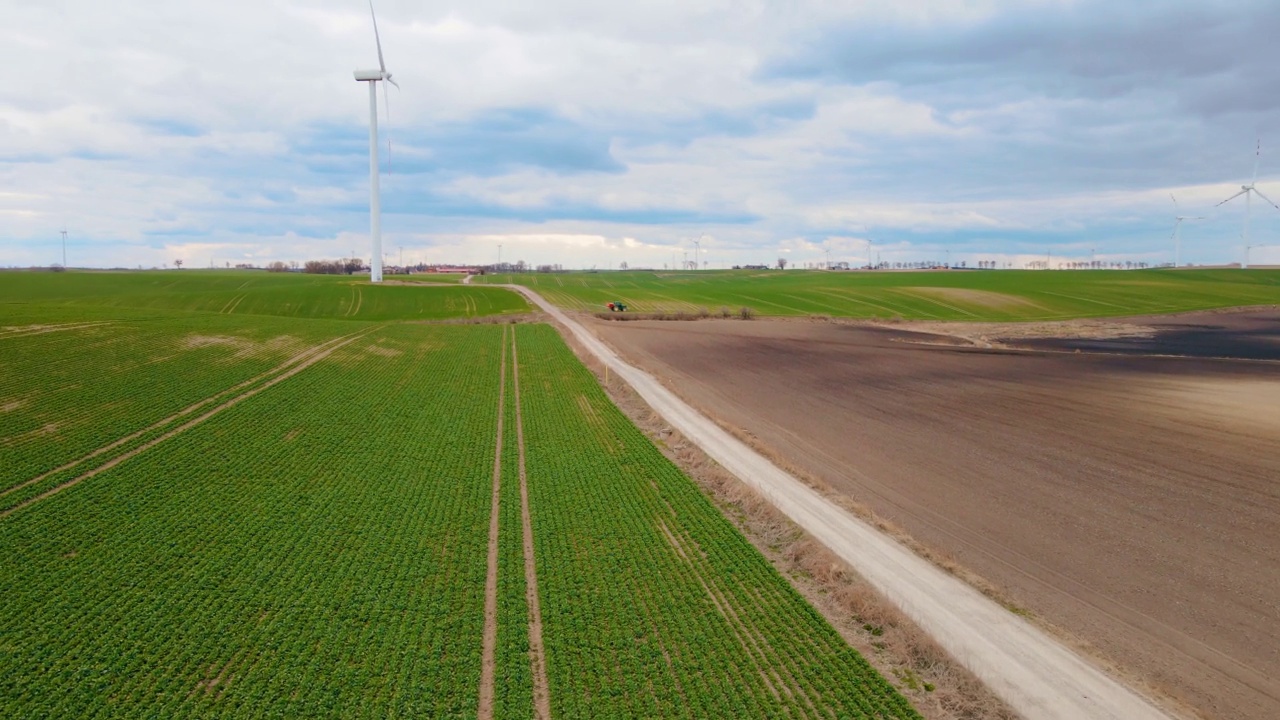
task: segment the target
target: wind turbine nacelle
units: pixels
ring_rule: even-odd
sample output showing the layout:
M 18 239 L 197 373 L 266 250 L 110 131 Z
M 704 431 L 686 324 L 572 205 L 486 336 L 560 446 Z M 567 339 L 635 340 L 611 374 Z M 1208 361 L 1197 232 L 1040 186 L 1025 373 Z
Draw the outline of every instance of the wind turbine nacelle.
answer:
M 354 72 L 355 81 L 381 81 L 383 78 L 383 74 L 381 70 L 358 70 Z

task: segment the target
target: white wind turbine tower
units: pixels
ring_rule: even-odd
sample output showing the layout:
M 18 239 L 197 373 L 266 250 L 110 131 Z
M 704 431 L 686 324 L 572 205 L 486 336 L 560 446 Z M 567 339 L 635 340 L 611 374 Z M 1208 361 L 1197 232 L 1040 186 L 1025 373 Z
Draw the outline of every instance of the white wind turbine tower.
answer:
M 1183 216 L 1177 215 L 1179 208 L 1176 198 L 1171 193 L 1171 198 L 1175 205 L 1175 224 L 1172 237 L 1175 243 L 1175 257 L 1174 268 L 1180 267 L 1180 227 L 1183 221 L 1190 220 L 1200 220 L 1206 218 L 1201 216 Z
M 371 282 L 377 283 L 382 281 L 383 272 L 380 219 L 380 195 L 377 127 L 377 82 L 385 81 L 400 88 L 387 70 L 383 57 L 372 0 L 369 1 L 375 35 L 379 64 L 379 70 L 358 70 L 353 73 L 356 81 L 369 83 L 370 121 L 370 171 L 371 193 L 370 205 L 372 249 L 371 268 Z
M 1248 267 L 1248 257 L 1251 205 L 1251 199 L 1254 194 L 1258 196 L 1280 211 L 1280 205 L 1277 205 L 1255 187 L 1260 157 L 1260 140 L 1259 140 L 1256 153 L 1253 178 L 1249 184 L 1241 186 L 1241 191 L 1231 196 L 1217 205 L 1220 206 L 1242 195 L 1246 196 L 1246 211 L 1242 239 L 1246 250 L 1241 269 Z

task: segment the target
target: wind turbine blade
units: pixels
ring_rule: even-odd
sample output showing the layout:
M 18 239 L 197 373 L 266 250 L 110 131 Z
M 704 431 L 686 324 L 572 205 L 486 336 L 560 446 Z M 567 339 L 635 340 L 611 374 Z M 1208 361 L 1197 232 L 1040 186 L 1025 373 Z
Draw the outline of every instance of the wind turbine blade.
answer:
M 1252 183 L 1256 183 L 1260 160 L 1260 137 L 1257 142 L 1256 152 L 1255 157 L 1255 165 L 1253 174 Z
M 1225 200 L 1217 204 L 1218 207 L 1238 197 L 1247 193 L 1249 189 L 1242 189 L 1242 190 L 1231 196 Z
M 1172 200 L 1175 205 L 1175 214 L 1178 210 L 1179 206 L 1175 196 L 1171 193 L 1170 196 Z
M 1254 187 L 1253 192 L 1266 201 L 1275 207 L 1280 211 L 1280 205 L 1278 205 L 1268 197 Z
M 380 43 L 380 38 L 377 27 L 376 20 L 376 12 L 375 14 L 372 0 L 369 0 L 369 4 L 373 21 L 373 25 L 375 32 L 375 39 L 377 46 L 377 50 L 380 68 L 384 76 L 386 75 L 386 68 Z
M 389 73 L 386 77 L 386 81 L 395 86 L 399 92 L 400 88 L 401 89 L 397 82 L 395 82 Z

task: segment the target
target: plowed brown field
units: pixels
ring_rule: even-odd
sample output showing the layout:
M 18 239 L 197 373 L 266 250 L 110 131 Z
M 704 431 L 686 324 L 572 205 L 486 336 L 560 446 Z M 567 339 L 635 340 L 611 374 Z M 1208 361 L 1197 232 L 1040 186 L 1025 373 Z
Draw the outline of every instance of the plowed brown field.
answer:
M 1280 363 L 1083 353 L 1018 352 L 920 344 L 921 336 L 891 329 L 809 322 L 592 322 L 593 329 L 627 358 L 668 381 L 672 388 L 709 414 L 750 433 L 776 452 L 992 582 L 1017 604 L 1073 635 L 1122 667 L 1211 717 L 1280 718 L 1280 431 Z

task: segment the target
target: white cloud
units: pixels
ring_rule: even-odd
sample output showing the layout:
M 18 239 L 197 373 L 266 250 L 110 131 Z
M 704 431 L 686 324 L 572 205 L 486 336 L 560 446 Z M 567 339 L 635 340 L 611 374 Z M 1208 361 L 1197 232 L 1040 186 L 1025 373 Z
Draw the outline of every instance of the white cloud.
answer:
M 1241 208 L 1211 209 L 1247 173 L 1252 133 L 1280 122 L 1275 83 L 1249 67 L 1270 67 L 1280 56 L 1251 37 L 1279 29 L 1280 15 L 1264 3 L 1112 5 L 1092 0 L 862 3 L 668 0 L 616 6 L 576 0 L 539 3 L 381 0 L 378 4 L 386 60 L 404 89 L 391 94 L 391 133 L 408 173 L 387 178 L 387 246 L 404 243 L 441 260 L 483 260 L 478 245 L 502 236 L 540 262 L 604 265 L 623 253 L 657 265 L 680 240 L 707 233 L 709 250 L 727 263 L 772 261 L 780 249 L 799 256 L 871 229 L 892 236 L 903 254 L 986 248 L 1015 257 L 1034 244 L 1065 248 L 1097 238 L 1135 257 L 1164 251 L 1174 191 L 1190 213 L 1211 215 L 1193 233 L 1205 256 L 1236 260 Z M 200 0 L 182 3 L 54 1 L 8 7 L 0 50 L 0 264 L 40 263 L 65 222 L 84 261 L 107 265 L 168 262 L 174 252 L 279 259 L 345 254 L 366 243 L 364 136 L 368 101 L 350 71 L 376 63 L 370 23 L 361 3 L 335 0 Z M 1177 62 L 1137 63 L 1170 21 L 1190 27 Z M 1256 241 L 1280 237 L 1280 212 L 1254 207 Z M 1278 176 L 1280 137 L 1265 139 L 1261 187 Z M 552 141 L 527 129 L 538 122 L 557 124 Z M 1247 65 L 1227 51 L 1243 46 L 1260 48 Z M 572 155 L 576 136 L 587 160 L 557 163 L 557 154 Z

